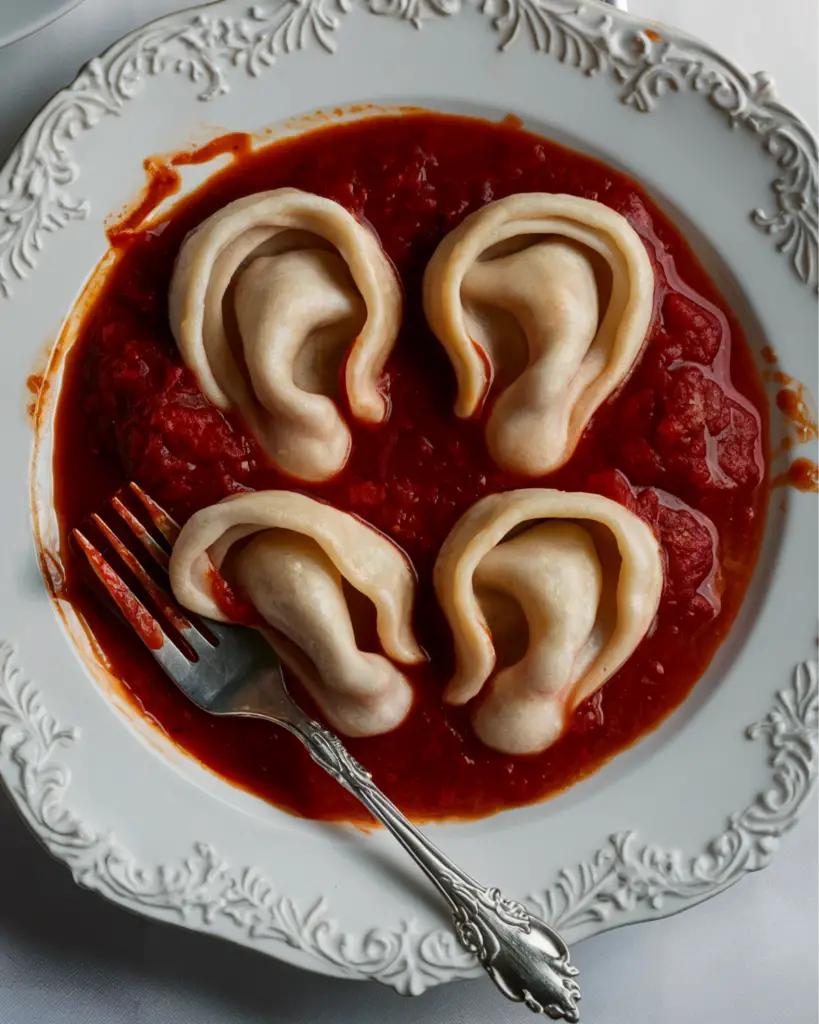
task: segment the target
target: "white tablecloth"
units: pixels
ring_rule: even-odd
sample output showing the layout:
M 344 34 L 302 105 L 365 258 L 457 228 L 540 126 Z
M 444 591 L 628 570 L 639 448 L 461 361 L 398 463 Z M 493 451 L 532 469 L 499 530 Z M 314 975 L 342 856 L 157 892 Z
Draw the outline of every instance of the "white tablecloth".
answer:
M 4 795 L 0 797 L 0 1024 L 332 1024 L 501 1024 L 529 1020 L 526 1010 L 503 1002 L 486 980 L 444 986 L 412 1001 L 376 985 L 323 979 L 228 944 L 139 919 L 75 887 L 66 870 L 51 860 L 29 835 Z M 813 810 L 795 833 L 786 839 L 773 865 L 717 898 L 676 918 L 607 934 L 577 946 L 573 954 L 582 971 L 584 1024 L 817 1024 L 817 817 Z M 799 110 L 815 128 L 817 117 L 817 0 L 631 0 L 633 10 L 707 38 L 750 70 L 771 71 L 785 102 Z M 139 23 L 187 5 L 179 0 L 90 0 L 38 34 L 0 51 L 0 159 L 44 101 L 71 79 L 80 64 Z

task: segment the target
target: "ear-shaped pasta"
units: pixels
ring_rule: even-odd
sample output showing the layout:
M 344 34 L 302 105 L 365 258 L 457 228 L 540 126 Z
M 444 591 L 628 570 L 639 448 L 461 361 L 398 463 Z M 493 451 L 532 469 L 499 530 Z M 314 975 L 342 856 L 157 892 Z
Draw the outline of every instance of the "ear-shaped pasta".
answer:
M 389 408 L 378 382 L 401 323 L 402 296 L 399 282 L 375 234 L 334 201 L 292 188 L 284 188 L 235 200 L 210 217 L 187 237 L 180 251 L 171 282 L 169 305 L 171 326 L 181 354 L 210 401 L 223 411 L 239 410 L 278 467 L 296 478 L 313 481 L 328 479 L 343 467 L 349 454 L 350 431 L 334 400 L 345 355 L 344 379 L 350 412 L 357 420 L 377 424 L 386 418 Z
M 351 515 L 297 493 L 266 491 L 232 496 L 195 514 L 183 528 L 171 556 L 170 575 L 174 594 L 184 606 L 205 617 L 226 621 L 213 596 L 208 572 L 214 567 L 243 591 L 270 628 L 264 630 L 279 655 L 297 673 L 332 725 L 350 737 L 388 732 L 404 719 L 412 703 L 412 690 L 404 675 L 384 656 L 359 650 L 343 581 L 362 594 L 375 606 L 377 633 L 386 655 L 406 665 L 424 660 L 410 627 L 416 579 L 403 553 L 384 536 Z
M 455 369 L 458 387 L 455 411 L 462 418 L 479 413 L 494 378 L 501 390 L 487 420 L 487 440 L 491 456 L 501 468 L 533 477 L 551 472 L 568 460 L 593 413 L 627 376 L 642 347 L 652 316 L 654 284 L 652 264 L 638 235 L 622 216 L 598 202 L 560 194 L 532 193 L 515 195 L 487 205 L 469 216 L 441 242 L 424 272 L 424 305 L 429 325 L 445 348 Z
M 507 662 L 495 676 L 472 720 L 477 734 L 489 746 L 507 753 L 531 753 L 547 748 L 562 734 L 568 713 L 600 687 L 627 660 L 648 630 L 659 605 L 663 582 L 662 552 L 650 528 L 626 508 L 599 495 L 543 489 L 526 489 L 488 496 L 475 504 L 457 523 L 440 550 L 434 572 L 435 590 L 454 637 L 457 669 L 443 696 L 449 704 L 465 704 L 482 689 L 496 667 L 496 646 Z

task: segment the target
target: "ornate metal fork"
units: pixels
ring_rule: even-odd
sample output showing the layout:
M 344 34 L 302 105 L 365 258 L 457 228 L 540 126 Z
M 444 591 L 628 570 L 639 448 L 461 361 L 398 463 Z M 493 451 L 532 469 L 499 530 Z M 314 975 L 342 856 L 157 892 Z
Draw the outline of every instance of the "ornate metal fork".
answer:
M 288 729 L 304 743 L 313 759 L 351 793 L 391 832 L 443 894 L 452 909 L 455 930 L 463 946 L 475 955 L 501 992 L 511 1000 L 525 1003 L 534 1012 L 576 1024 L 580 994 L 566 944 L 554 930 L 516 901 L 504 898 L 498 889 L 481 886 L 434 846 L 375 785 L 370 775 L 350 754 L 336 735 L 304 713 L 289 696 L 276 654 L 263 638 L 251 629 L 200 620 L 186 613 L 171 596 L 167 576 L 170 549 L 179 533 L 178 525 L 143 491 L 133 484 L 112 499 L 104 514 L 95 514 L 73 536 L 99 583 L 126 621 L 133 627 L 164 671 L 189 699 L 208 713 L 262 718 Z

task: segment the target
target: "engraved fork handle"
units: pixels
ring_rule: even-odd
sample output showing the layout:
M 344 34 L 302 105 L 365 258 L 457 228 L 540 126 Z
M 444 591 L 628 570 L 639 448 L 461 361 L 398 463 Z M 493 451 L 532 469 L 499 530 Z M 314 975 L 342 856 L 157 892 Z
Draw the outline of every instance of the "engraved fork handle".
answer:
M 373 782 L 371 776 L 349 753 L 338 737 L 305 714 L 293 704 L 282 714 L 279 708 L 270 717 L 300 738 L 307 748 L 313 760 L 359 800 L 399 841 L 439 889 L 451 906 L 456 933 L 463 946 L 474 954 L 501 992 L 512 1001 L 523 1002 L 534 1012 L 575 1024 L 579 1021 L 577 1002 L 580 998 L 579 986 L 574 978 L 579 972 L 570 962 L 569 951 L 561 937 L 543 921 L 529 913 L 521 903 L 503 898 L 498 888 L 484 888 L 453 863 L 420 831 L 410 822 Z

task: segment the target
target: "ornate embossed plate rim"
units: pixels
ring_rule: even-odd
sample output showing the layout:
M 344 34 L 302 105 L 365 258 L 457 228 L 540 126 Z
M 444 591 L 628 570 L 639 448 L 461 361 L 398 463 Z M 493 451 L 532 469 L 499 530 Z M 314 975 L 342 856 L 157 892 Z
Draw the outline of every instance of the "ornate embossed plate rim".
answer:
M 373 15 L 397 17 L 420 29 L 424 15 L 452 16 L 475 4 L 476 0 L 285 0 L 268 8 L 258 5 L 248 8 L 249 34 L 241 32 L 238 21 L 205 14 L 184 21 L 173 15 L 126 37 L 100 58 L 91 61 L 68 90 L 61 91 L 40 113 L 12 154 L 8 167 L 9 188 L 0 201 L 0 294 L 10 296 L 12 278 L 24 279 L 35 266 L 46 234 L 88 214 L 87 199 L 74 196 L 65 188 L 73 184 L 77 174 L 65 144 L 78 132 L 93 127 L 103 115 L 119 113 L 147 75 L 167 70 L 185 74 L 202 87 L 198 97 L 206 101 L 227 91 L 226 65 L 243 66 L 253 77 L 310 40 L 330 53 L 335 52 L 339 18 L 357 2 Z M 698 41 L 663 29 L 663 34 L 619 11 L 605 14 L 593 1 L 564 3 L 559 0 L 477 0 L 499 37 L 499 50 L 506 52 L 528 34 L 536 51 L 550 53 L 588 75 L 606 72 L 620 89 L 621 101 L 644 113 L 651 112 L 664 93 L 688 88 L 703 94 L 714 107 L 725 113 L 731 128 L 742 127 L 754 133 L 780 172 L 770 185 L 776 207 L 770 212 L 759 206 L 748 212 L 756 226 L 774 238 L 777 249 L 790 260 L 794 272 L 809 288 L 819 286 L 819 225 L 817 221 L 817 141 L 801 120 L 776 99 L 770 77 L 764 73 L 749 75 Z M 181 54 L 162 56 L 162 46 L 181 44 Z M 108 63 L 108 73 L 102 74 L 102 60 Z M 51 135 L 44 148 L 41 143 L 43 135 Z
M 307 908 L 278 893 L 271 881 L 253 867 L 228 865 L 210 843 L 196 842 L 182 861 L 145 868 L 113 836 L 99 832 L 76 816 L 67 799 L 71 774 L 59 760 L 59 750 L 77 741 L 77 729 L 63 726 L 46 710 L 38 692 L 19 670 L 12 646 L 0 643 L 0 760 L 5 784 L 29 826 L 49 851 L 69 867 L 77 883 L 140 912 L 167 911 L 182 925 L 213 931 L 220 922 L 240 931 L 261 948 L 280 942 L 354 975 L 388 984 L 403 994 L 419 994 L 432 984 L 475 976 L 482 971 L 472 957 L 459 947 L 451 931 L 442 929 L 420 934 L 405 920 L 391 928 L 355 934 L 341 930 L 321 897 Z M 694 857 L 641 842 L 632 830 L 611 835 L 588 861 L 562 871 L 553 885 L 523 901 L 568 938 L 617 923 L 616 913 L 642 905 L 655 912 L 670 900 L 702 901 L 736 882 L 744 874 L 767 866 L 783 837 L 796 823 L 799 811 L 811 792 L 816 775 L 819 692 L 816 662 L 797 665 L 790 687 L 779 692 L 767 717 L 747 728 L 748 739 L 768 739 L 771 787 L 730 819 L 727 828 Z
M 415 911 L 397 923 L 338 924 L 322 896 L 306 901 L 277 892 L 265 873 L 239 859 L 223 860 L 209 843 L 196 842 L 184 853 L 145 863 L 73 802 L 83 795 L 71 783 L 72 759 L 81 747 L 76 730 L 57 724 L 76 716 L 51 710 L 61 697 L 42 676 L 43 697 L 24 679 L 7 649 L 0 684 L 0 770 L 26 820 L 51 851 L 69 865 L 78 882 L 143 912 L 232 938 L 317 969 L 379 980 L 411 994 L 439 982 L 472 975 L 477 969 L 446 930 L 417 923 Z M 201 100 L 226 96 L 230 76 L 264 74 L 272 62 L 310 48 L 334 52 L 353 0 L 287 0 L 254 8 L 244 20 L 230 15 L 245 6 L 234 1 L 169 17 L 131 35 L 93 62 L 39 114 L 0 176 L 0 287 L 23 294 L 44 256 L 44 242 L 92 215 L 71 153 L 111 115 L 141 109 L 130 104 L 151 76 L 162 72 L 189 77 Z M 624 103 L 645 114 L 652 111 L 666 89 L 697 91 L 729 124 L 759 136 L 773 174 L 774 212 L 764 212 L 764 191 L 751 217 L 785 252 L 779 264 L 812 289 L 816 280 L 815 143 L 800 121 L 775 101 L 768 78 L 747 75 L 702 45 L 665 29 L 659 31 L 590 3 L 537 0 L 491 0 L 480 9 L 501 48 L 530 46 L 589 75 L 604 72 Z M 657 916 L 702 900 L 768 862 L 782 834 L 793 825 L 816 777 L 816 667 L 804 662 L 751 732 L 768 740 L 770 775 L 759 796 L 730 818 L 723 832 L 692 857 L 673 847 L 645 844 L 632 830 L 616 833 L 573 866 L 562 870 L 547 889 L 533 888 L 527 901 L 573 940 L 619 923 Z M 412 25 L 437 32 L 436 19 L 447 21 L 471 7 L 456 0 L 367 0 L 358 4 L 385 24 L 397 18 L 418 48 L 426 36 L 412 34 Z M 22 646 L 27 666 L 37 658 L 30 641 Z

